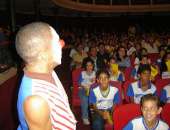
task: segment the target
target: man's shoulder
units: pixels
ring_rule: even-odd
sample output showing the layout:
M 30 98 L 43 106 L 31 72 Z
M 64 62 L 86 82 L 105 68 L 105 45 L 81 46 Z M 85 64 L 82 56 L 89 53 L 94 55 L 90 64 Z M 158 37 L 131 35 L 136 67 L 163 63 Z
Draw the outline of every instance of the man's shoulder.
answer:
M 35 124 L 38 126 L 40 125 L 44 125 L 41 123 L 45 122 L 43 123 L 47 123 L 49 119 L 50 111 L 48 104 L 45 99 L 44 100 L 41 96 L 33 95 L 32 96 L 28 96 L 25 100 L 23 105 L 24 113 L 28 123 L 32 125 Z M 41 122 L 40 120 L 41 118 Z

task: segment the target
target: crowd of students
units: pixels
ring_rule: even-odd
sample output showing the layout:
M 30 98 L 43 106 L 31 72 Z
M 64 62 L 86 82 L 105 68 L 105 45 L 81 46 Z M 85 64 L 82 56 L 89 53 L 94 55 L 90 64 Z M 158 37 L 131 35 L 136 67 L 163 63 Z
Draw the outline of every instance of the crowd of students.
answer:
M 91 124 L 89 117 L 89 110 L 91 110 L 92 118 L 92 126 L 94 130 L 104 130 L 104 121 L 110 124 L 114 124 L 114 121 L 112 119 L 112 114 L 116 105 L 121 103 L 120 99 L 124 99 L 126 95 L 129 99 L 129 103 L 133 103 L 140 104 L 141 102 L 142 111 L 146 125 L 145 128 L 151 129 L 152 128 L 162 128 L 162 130 L 170 129 L 166 123 L 162 123 L 163 127 L 158 125 L 148 126 L 145 116 L 145 112 L 144 108 L 145 102 L 152 102 L 155 106 L 155 110 L 158 111 L 160 107 L 158 104 L 157 93 L 157 88 L 154 84 L 157 79 L 164 77 L 169 78 L 170 72 L 170 35 L 163 35 L 156 33 L 137 33 L 134 27 L 130 27 L 126 33 L 122 33 L 118 34 L 114 32 L 86 32 L 79 36 L 78 36 L 73 33 L 68 33 L 67 35 L 74 45 L 71 47 L 70 56 L 72 60 L 70 67 L 73 71 L 76 69 L 82 68 L 78 83 L 79 83 L 79 94 L 81 102 L 82 118 L 84 124 L 87 125 Z M 160 98 L 164 104 L 170 102 L 170 82 L 167 86 L 163 87 Z M 113 81 L 123 84 L 128 80 L 134 80 L 129 85 L 125 96 L 116 86 L 109 84 Z M 132 121 L 131 125 L 126 126 L 125 129 L 132 129 L 132 124 L 137 121 Z M 127 77 L 126 70 L 127 68 L 131 68 L 128 76 Z M 156 58 L 154 60 L 150 54 L 156 55 Z M 155 119 L 159 113 L 160 112 L 156 112 Z M 140 122 L 144 119 L 143 118 L 139 118 Z M 155 123 L 159 120 L 154 119 Z M 145 98 L 142 101 L 141 98 Z M 166 76 L 163 75 L 166 73 Z
M 86 31 L 82 33 L 70 32 L 61 32 L 61 37 L 64 38 L 65 42 L 70 44 L 71 50 L 69 55 L 72 60 L 69 68 L 73 71 L 82 68 L 79 78 L 78 82 L 79 86 L 79 95 L 81 102 L 81 112 L 82 118 L 84 125 L 90 125 L 91 122 L 94 130 L 104 130 L 104 124 L 106 123 L 114 125 L 114 122 L 112 116 L 116 106 L 123 103 L 132 103 L 141 104 L 141 108 L 143 116 L 133 120 L 125 126 L 124 130 L 141 129 L 139 130 L 148 129 L 155 129 L 168 130 L 169 126 L 164 122 L 158 119 L 157 118 L 161 111 L 162 104 L 170 103 L 170 83 L 163 87 L 159 98 L 157 95 L 157 86 L 154 84 L 157 79 L 166 78 L 170 78 L 170 35 L 161 34 L 155 33 L 140 33 L 136 31 L 135 27 L 129 27 L 127 33 L 122 33 L 98 31 L 88 32 Z M 123 85 L 127 80 L 132 80 L 133 82 L 129 83 L 127 91 L 124 93 L 121 92 L 118 87 L 110 82 L 118 82 Z M 0 40 L 4 40 L 2 35 L 1 28 L 0 31 Z M 156 59 L 153 60 L 150 54 L 156 55 Z M 129 102 L 124 102 L 126 95 L 129 99 Z M 126 70 L 130 67 L 130 72 L 127 76 Z M 140 121 L 140 127 L 137 125 Z

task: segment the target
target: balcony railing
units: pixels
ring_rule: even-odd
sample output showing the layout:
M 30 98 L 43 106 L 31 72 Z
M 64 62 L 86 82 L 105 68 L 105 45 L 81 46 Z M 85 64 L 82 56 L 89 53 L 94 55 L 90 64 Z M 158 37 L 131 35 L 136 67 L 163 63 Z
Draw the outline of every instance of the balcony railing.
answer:
M 80 11 L 95 12 L 132 12 L 166 12 L 170 11 L 170 0 L 51 0 L 56 4 L 63 7 L 71 9 Z

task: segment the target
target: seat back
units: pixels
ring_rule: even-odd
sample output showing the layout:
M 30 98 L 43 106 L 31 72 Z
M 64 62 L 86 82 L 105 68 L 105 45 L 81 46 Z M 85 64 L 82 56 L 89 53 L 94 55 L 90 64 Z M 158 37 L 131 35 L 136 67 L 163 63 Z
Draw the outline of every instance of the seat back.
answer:
M 170 103 L 169 103 L 165 104 L 165 105 L 162 110 L 161 115 L 162 120 L 164 120 L 170 127 Z
M 150 59 L 152 63 L 155 63 L 159 57 L 159 53 L 149 53 L 148 56 L 149 60 Z
M 72 71 L 72 83 L 73 87 L 72 94 L 72 106 L 80 106 L 80 99 L 78 95 L 79 87 L 78 83 L 79 77 L 82 71 L 82 70 L 83 69 L 79 68 Z
M 122 104 L 122 94 L 123 96 L 122 87 L 122 83 L 118 81 L 110 81 L 110 85 L 114 86 L 114 87 L 118 88 L 119 92 L 120 100 L 120 104 Z
M 162 88 L 170 83 L 170 79 L 158 79 L 155 81 L 155 85 L 157 89 L 157 95 L 160 96 Z
M 131 78 L 131 74 L 133 67 L 131 66 L 129 67 L 127 67 L 124 72 L 125 80 L 125 81 L 130 79 Z
M 134 79 L 130 79 L 126 81 L 125 81 L 122 86 L 123 90 L 124 98 L 125 103 L 130 103 L 129 98 L 127 95 L 128 86 L 133 82 L 136 81 Z
M 138 104 L 125 104 L 121 105 L 117 107 L 116 108 L 113 114 L 114 130 L 121 130 L 125 127 L 127 123 L 136 117 L 140 116 L 141 114 L 140 105 Z

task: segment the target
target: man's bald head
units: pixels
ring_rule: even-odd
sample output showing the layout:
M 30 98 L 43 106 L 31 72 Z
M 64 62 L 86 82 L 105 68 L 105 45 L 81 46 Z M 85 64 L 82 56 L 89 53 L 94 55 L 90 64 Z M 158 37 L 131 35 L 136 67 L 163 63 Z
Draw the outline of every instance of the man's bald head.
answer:
M 18 53 L 24 61 L 28 63 L 29 62 L 36 61 L 36 60 L 41 52 L 46 51 L 44 50 L 48 49 L 49 45 L 52 41 L 52 35 L 50 27 L 51 26 L 46 23 L 40 22 L 36 22 L 29 24 L 21 28 L 17 34 L 16 39 L 16 49 Z

